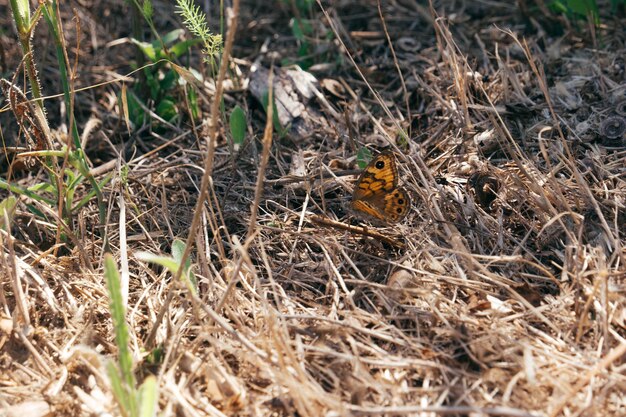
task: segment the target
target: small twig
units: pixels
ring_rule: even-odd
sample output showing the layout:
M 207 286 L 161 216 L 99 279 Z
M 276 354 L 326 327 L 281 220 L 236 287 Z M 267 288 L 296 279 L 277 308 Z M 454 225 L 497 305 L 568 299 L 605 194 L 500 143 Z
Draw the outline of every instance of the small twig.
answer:
M 334 228 L 369 237 L 383 241 L 395 247 L 401 248 L 405 246 L 404 243 L 371 229 L 365 227 L 355 226 L 333 220 L 332 219 L 315 215 L 312 215 L 308 218 L 314 223 L 320 225 Z
M 217 138 L 217 130 L 221 99 L 223 93 L 224 81 L 229 63 L 230 54 L 232 50 L 237 26 L 237 20 L 239 13 L 240 0 L 234 0 L 230 25 L 221 59 L 215 94 L 211 107 L 211 119 L 209 123 L 209 136 L 207 154 L 205 161 L 205 171 L 202 178 L 200 190 L 200 194 L 197 201 L 192 222 L 186 242 L 185 249 L 181 259 L 181 265 L 184 265 L 190 254 L 200 222 L 204 204 L 207 199 L 209 183 L 212 185 L 212 179 L 213 163 Z M 180 268 L 174 280 L 179 280 L 182 273 L 183 268 Z
M 217 138 L 218 117 L 220 113 L 220 104 L 223 91 L 223 86 L 227 68 L 229 64 L 229 58 L 233 47 L 235 34 L 237 27 L 237 20 L 239 13 L 240 0 L 234 0 L 230 25 L 221 59 L 216 88 L 211 107 L 211 119 L 209 123 L 209 133 L 207 155 L 205 161 L 205 168 L 201 183 L 200 192 L 194 211 L 194 214 L 187 239 L 185 243 L 185 249 L 181 258 L 180 265 L 185 265 L 186 260 L 189 258 L 204 209 L 204 205 L 208 195 L 209 183 L 212 187 L 212 179 L 213 163 Z M 146 340 L 146 346 L 152 347 L 155 339 L 156 333 L 173 297 L 174 288 L 172 286 L 179 282 L 184 268 L 180 267 L 177 272 L 168 290 L 168 295 L 158 314 L 151 330 Z
M 5 247 L 5 241 L 8 254 L 7 252 L 6 257 L 4 253 L 0 254 L 3 257 L 4 269 L 6 269 L 7 276 L 11 278 L 11 285 L 13 290 L 15 301 L 17 311 L 21 317 L 22 325 L 21 327 L 26 328 L 30 328 L 30 318 L 28 310 L 28 303 L 22 285 L 20 278 L 20 274 L 18 273 L 16 259 L 18 259 L 14 250 L 13 239 L 10 233 L 1 229 L 0 230 L 0 248 Z M 4 210 L 4 215 L 1 220 L 3 224 L 8 225 L 10 224 L 8 213 Z M 17 317 L 13 317 L 15 329 L 17 322 Z
M 265 177 L 265 172 L 268 164 L 270 151 L 272 143 L 273 129 L 273 79 L 274 71 L 273 64 L 270 68 L 268 79 L 268 93 L 267 118 L 263 138 L 263 146 L 261 160 L 258 171 L 255 189 L 255 197 L 251 209 L 251 213 L 247 235 L 249 240 L 253 236 L 256 228 L 256 221 L 260 200 L 263 194 L 263 188 Z

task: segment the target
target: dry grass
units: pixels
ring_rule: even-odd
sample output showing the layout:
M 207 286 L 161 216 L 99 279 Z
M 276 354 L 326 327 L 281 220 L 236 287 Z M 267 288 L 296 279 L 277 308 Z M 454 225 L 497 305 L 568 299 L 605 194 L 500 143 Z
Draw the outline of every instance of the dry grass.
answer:
M 71 243 L 58 244 L 56 227 L 34 216 L 27 206 L 36 203 L 22 196 L 10 233 L 0 231 L 0 416 L 119 415 L 103 365 L 117 354 L 102 267 L 104 233 L 129 285 L 127 314 L 138 381 L 153 373 L 158 378 L 161 414 L 183 416 L 360 416 L 377 415 L 400 416 L 625 416 L 626 290 L 626 136 L 612 133 L 623 119 L 626 85 L 624 16 L 605 16 L 595 37 L 584 26 L 561 33 L 563 18 L 521 13 L 515 5 L 469 1 L 466 8 L 441 1 L 431 11 L 412 2 L 345 1 L 312 9 L 312 34 L 308 37 L 310 72 L 321 81 L 311 99 L 301 99 L 302 116 L 293 120 L 286 134 L 270 136 L 272 128 L 254 94 L 267 77 L 254 75 L 254 66 L 264 68 L 297 58 L 297 47 L 287 23 L 303 11 L 282 2 L 242 2 L 230 68 L 221 72 L 224 82 L 207 81 L 199 92 L 206 112 L 193 128 L 188 116 L 176 125 L 144 126 L 129 134 L 117 98 L 133 49 L 121 39 L 129 34 L 123 1 L 76 8 L 82 23 L 76 87 L 91 87 L 76 95 L 78 121 L 95 176 L 116 173 L 104 192 L 108 204 L 106 229 L 99 233 L 95 201 L 73 218 Z M 379 229 L 353 218 L 348 208 L 358 148 L 396 150 L 402 182 L 413 194 L 413 209 L 401 224 Z M 186 291 L 165 271 L 135 259 L 137 252 L 169 253 L 173 239 L 189 239 L 199 285 L 198 298 Z M 215 92 L 223 89 L 226 114 L 237 104 L 247 111 L 249 140 L 235 153 L 227 143 L 228 124 L 220 115 Z M 45 38 L 43 31 L 36 36 L 43 90 L 49 95 L 60 91 Z M 0 40 L 5 75 L 19 64 L 17 45 L 6 33 Z M 169 4 L 155 2 L 155 25 L 164 32 L 178 26 Z M 46 101 L 51 127 L 63 131 L 60 99 Z M 26 187 L 39 182 L 44 172 L 18 172 L 13 181 Z M 0 113 L 5 141 L 20 140 L 12 131 L 10 111 Z M 276 70 L 275 97 L 292 87 L 285 71 Z M 68 45 L 77 45 L 75 27 L 66 22 Z M 7 5 L 0 5 L 0 21 L 9 28 Z M 208 197 L 198 202 L 204 172 Z M 121 166 L 129 167 L 127 184 L 121 181 Z M 190 65 L 201 70 L 200 58 L 193 56 Z M 131 85 L 140 79 L 135 75 L 124 80 Z

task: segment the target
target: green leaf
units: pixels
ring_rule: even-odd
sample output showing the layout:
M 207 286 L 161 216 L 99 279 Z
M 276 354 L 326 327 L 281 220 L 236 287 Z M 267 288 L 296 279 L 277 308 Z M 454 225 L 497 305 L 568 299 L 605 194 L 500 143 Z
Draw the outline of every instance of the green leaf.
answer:
M 597 5 L 595 0 L 568 0 L 568 5 L 571 10 L 575 13 L 585 16 L 590 13 L 597 17 L 598 12 Z
M 152 44 L 145 42 L 139 41 L 135 39 L 131 38 L 131 42 L 138 46 L 147 59 L 148 59 L 153 63 L 157 61 L 157 54 L 155 48 Z
M 360 169 L 364 169 L 372 158 L 372 154 L 370 150 L 365 147 L 361 147 L 357 153 L 357 163 Z
M 185 244 L 182 240 L 176 239 L 175 239 L 172 244 L 172 256 L 178 265 L 180 265 L 183 257 L 186 245 Z M 190 260 L 188 259 L 186 260 L 185 269 L 187 269 L 190 265 Z
M 11 0 L 10 2 L 14 20 L 19 34 L 26 34 L 30 29 L 30 6 L 28 0 Z
M 313 27 L 310 22 L 311 21 L 305 20 L 301 20 L 300 23 L 301 28 L 304 35 L 311 35 L 313 32 Z
M 36 216 L 42 219 L 48 220 L 48 217 L 41 211 L 38 208 L 31 204 L 26 204 L 27 209 Z
M 247 122 L 246 115 L 244 111 L 241 107 L 237 105 L 233 110 L 231 114 L 229 122 L 230 126 L 231 134 L 232 135 L 236 151 L 240 148 L 243 143 L 244 142 L 247 128 Z
M 113 324 L 115 332 L 115 340 L 118 350 L 118 360 L 121 377 L 123 384 L 130 393 L 129 398 L 129 408 L 130 414 L 134 416 L 136 408 L 135 398 L 133 394 L 136 384 L 136 382 L 132 368 L 133 367 L 132 356 L 129 347 L 129 332 L 125 317 L 126 313 L 121 291 L 119 274 L 116 263 L 111 255 L 107 253 L 104 258 L 104 273 L 110 300 L 110 307 Z
M 197 281 L 194 274 L 191 270 L 191 260 L 189 256 L 185 262 L 182 277 L 183 280 L 187 280 L 191 284 L 190 289 L 194 294 L 197 294 Z M 172 244 L 172 256 L 178 265 L 181 265 L 182 258 L 186 247 L 185 243 L 179 239 L 175 239 Z
M 297 40 L 302 41 L 304 40 L 304 33 L 303 29 L 301 25 L 301 21 L 298 19 L 294 19 L 292 25 L 292 33 Z
M 550 5 L 551 8 L 555 11 L 559 13 L 563 13 L 564 14 L 568 12 L 568 8 L 567 7 L 563 2 L 559 0 L 554 0 Z
M 114 396 L 118 403 L 121 413 L 125 417 L 130 416 L 130 400 L 128 391 L 126 390 L 120 377 L 120 374 L 118 369 L 114 362 L 108 361 L 106 365 L 107 373 L 109 377 L 111 384 L 111 388 L 113 392 Z
M 24 195 L 32 199 L 37 201 L 44 202 L 49 205 L 53 205 L 57 203 L 56 199 L 47 198 L 39 194 L 36 189 L 34 192 L 31 188 L 34 187 L 25 188 L 12 184 L 6 182 L 0 178 L 0 189 L 4 189 L 12 192 L 19 195 Z M 41 183 L 40 186 L 45 186 L 43 191 L 48 191 L 55 194 L 55 188 L 46 183 Z
M 144 359 L 145 363 L 152 366 L 157 365 L 161 365 L 163 362 L 165 355 L 165 351 L 163 347 L 161 346 L 157 346 L 156 348 L 152 349 Z
M 296 5 L 298 9 L 303 14 L 310 11 L 310 9 L 315 2 L 315 0 L 296 0 Z
M 66 187 L 71 188 L 76 188 L 81 183 L 84 178 L 83 176 L 76 173 L 69 169 L 64 170 L 66 177 L 65 184 L 66 182 Z
M 202 43 L 202 40 L 198 38 L 186 40 L 177 43 L 168 49 L 173 58 L 177 58 L 188 52 L 191 46 Z
M 191 292 L 195 295 L 199 294 L 198 293 L 198 288 L 197 279 L 194 273 L 190 268 L 186 272 L 187 279 L 188 283 L 188 287 Z
M 157 106 L 155 110 L 157 114 L 165 120 L 171 122 L 177 118 L 178 114 L 178 110 L 174 101 L 170 99 L 166 98 L 160 101 Z
M 309 47 L 308 43 L 304 42 L 298 48 L 298 49 L 297 53 L 298 57 L 304 57 L 308 55 L 309 55 Z
M 27 190 L 34 193 L 42 193 L 47 192 L 56 194 L 56 187 L 49 183 L 41 182 L 43 183 L 38 183 L 29 187 L 28 188 Z
M 161 37 L 163 44 L 167 45 L 171 44 L 179 39 L 184 32 L 184 29 L 175 29 Z M 160 49 L 161 43 L 158 39 L 157 41 L 153 42 L 153 46 L 156 48 Z
M 137 259 L 147 262 L 154 263 L 163 267 L 167 269 L 173 276 L 178 272 L 179 265 L 174 259 L 168 256 L 158 255 L 147 252 L 138 252 L 136 255 Z
M 165 268 L 174 276 L 176 275 L 180 267 L 180 262 L 185 249 L 185 243 L 177 239 L 172 244 L 172 257 L 162 255 L 158 255 L 147 252 L 138 252 L 136 255 L 137 259 L 147 262 L 155 263 Z M 181 279 L 188 287 L 192 293 L 197 294 L 197 283 L 194 274 L 190 272 L 191 260 L 187 259 L 181 275 Z
M 9 229 L 14 217 L 15 212 L 17 204 L 17 198 L 13 197 L 14 196 L 10 196 L 0 202 L 0 227 L 5 231 Z M 8 224 L 5 224 L 5 215 L 8 220 Z
M 72 209 L 72 212 L 75 212 L 81 208 L 88 203 L 91 199 L 95 197 L 97 193 L 96 190 L 92 189 L 89 193 L 82 198 Z M 102 190 L 105 185 L 112 179 L 113 175 L 114 174 L 108 174 L 98 185 L 98 189 Z
M 158 101 L 161 96 L 161 87 L 160 82 L 158 78 L 158 73 L 150 71 L 150 68 L 144 68 L 144 72 L 146 84 L 150 91 L 150 96 L 154 101 Z
M 191 115 L 194 120 L 198 120 L 200 115 L 200 107 L 198 101 L 198 95 L 195 89 L 193 87 L 187 89 L 187 93 L 189 105 L 191 113 Z
M 158 399 L 158 387 L 156 378 L 152 375 L 149 375 L 140 386 L 138 395 L 139 395 L 138 401 L 139 405 L 139 417 L 152 417 L 156 416 Z
M 275 100 L 274 98 L 272 105 L 273 105 L 273 115 L 272 120 L 274 129 L 282 139 L 288 132 L 288 128 L 283 127 L 280 123 L 280 120 L 278 115 L 278 111 Z M 269 95 L 267 91 L 263 96 L 263 107 L 267 115 L 268 99 Z
M 160 89 L 163 91 L 167 91 L 171 89 L 177 85 L 178 83 L 179 76 L 178 75 L 175 71 L 171 70 L 167 72 L 166 72 L 162 79 L 161 79 L 159 83 L 160 85 Z

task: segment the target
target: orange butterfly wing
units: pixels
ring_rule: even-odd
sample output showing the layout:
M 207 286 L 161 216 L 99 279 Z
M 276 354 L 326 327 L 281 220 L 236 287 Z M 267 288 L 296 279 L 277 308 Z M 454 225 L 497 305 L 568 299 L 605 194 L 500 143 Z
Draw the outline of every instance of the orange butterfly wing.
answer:
M 385 152 L 375 157 L 363 171 L 356 183 L 352 198 L 352 209 L 358 213 L 386 223 L 396 223 L 403 219 L 409 211 L 411 202 L 408 192 L 403 188 L 398 186 L 398 173 L 394 155 L 390 152 Z

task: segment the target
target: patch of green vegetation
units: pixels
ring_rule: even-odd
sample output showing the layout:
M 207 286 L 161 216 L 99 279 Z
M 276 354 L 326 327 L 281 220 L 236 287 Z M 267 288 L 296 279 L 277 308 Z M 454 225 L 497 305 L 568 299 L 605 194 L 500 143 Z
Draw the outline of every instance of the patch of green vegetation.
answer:
M 313 61 L 310 57 L 312 48 L 307 38 L 308 36 L 312 35 L 313 30 L 311 25 L 307 20 L 299 19 L 293 19 L 291 24 L 292 32 L 299 44 L 297 54 L 300 59 L 297 60 L 297 64 L 306 70 L 313 65 Z
M 290 126 L 283 127 L 280 122 L 278 114 L 278 111 L 275 100 L 274 98 L 272 101 L 272 106 L 273 110 L 272 115 L 272 120 L 273 126 L 275 131 L 281 139 L 285 137 L 289 131 Z M 267 91 L 262 98 L 262 105 L 267 115 L 268 104 L 269 98 L 269 94 Z
M 137 383 L 133 370 L 133 360 L 130 348 L 130 334 L 126 320 L 126 310 L 122 295 L 119 273 L 113 257 L 106 253 L 104 261 L 104 272 L 110 301 L 109 305 L 115 333 L 115 342 L 118 349 L 117 363 L 111 361 L 107 363 L 107 372 L 110 379 L 112 391 L 121 413 L 125 417 L 149 417 L 156 416 L 158 400 L 158 390 L 157 381 L 154 376 L 148 376 L 138 388 Z
M 192 68 L 182 68 L 173 62 L 182 56 L 188 54 L 194 45 L 203 45 L 203 58 L 209 65 L 213 74 L 217 67 L 216 61 L 222 49 L 222 36 L 211 33 L 204 14 L 192 0 L 177 0 L 176 12 L 183 17 L 183 23 L 196 38 L 179 41 L 183 33 L 182 29 L 174 30 L 163 36 L 159 35 L 152 21 L 153 8 L 149 0 L 145 0 L 140 4 L 138 0 L 131 0 L 135 7 L 141 14 L 152 30 L 155 40 L 149 43 L 138 39 L 132 39 L 150 65 L 142 66 L 143 77 L 131 93 L 127 97 L 128 116 L 133 126 L 139 126 L 150 120 L 147 110 L 151 109 L 159 118 L 169 123 L 176 123 L 181 115 L 180 106 L 179 87 L 186 87 L 189 78 L 180 72 L 185 72 L 196 80 L 203 80 L 202 74 Z M 192 88 L 185 88 L 185 100 L 191 117 L 195 119 L 200 116 L 200 111 L 197 92 Z M 160 124 L 155 122 L 156 128 Z
M 364 169 L 368 164 L 371 160 L 373 156 L 371 151 L 367 148 L 363 147 L 358 150 L 357 155 L 357 165 L 358 165 L 360 169 Z
M 244 111 L 241 107 L 237 105 L 231 113 L 229 122 L 230 130 L 232 138 L 235 151 L 238 151 L 243 144 L 245 139 L 247 128 L 247 120 L 246 115 Z
M 154 103 L 154 112 L 160 118 L 169 123 L 175 123 L 180 115 L 176 96 L 178 88 L 185 85 L 186 81 L 169 62 L 189 52 L 191 47 L 202 42 L 200 39 L 178 40 L 183 33 L 183 29 L 177 29 L 152 42 L 143 42 L 135 39 L 131 40 L 139 49 L 151 64 L 143 67 L 143 82 L 138 84 L 132 93 L 127 96 L 127 104 L 130 121 L 134 127 L 140 126 L 150 119 L 146 111 L 150 107 L 147 102 Z M 192 115 L 199 116 L 199 105 L 196 92 L 190 93 L 194 89 L 187 89 L 187 99 Z M 201 75 L 190 67 L 188 70 L 198 79 L 202 79 Z
M 40 149 L 30 154 L 41 157 L 48 175 L 48 180 L 33 187 L 27 188 L 16 186 L 5 181 L 0 181 L 0 187 L 22 195 L 26 195 L 58 211 L 58 205 L 63 205 L 63 219 L 67 226 L 71 226 L 72 212 L 81 208 L 95 196 L 98 200 L 100 225 L 104 224 L 105 209 L 101 188 L 109 179 L 99 183 L 90 173 L 86 157 L 82 151 L 79 133 L 75 121 L 73 105 L 74 104 L 69 65 L 63 35 L 60 30 L 57 0 L 41 2 L 35 13 L 31 14 L 29 0 L 11 0 L 12 17 L 17 29 L 19 41 L 22 46 L 24 67 L 27 74 L 31 92 L 36 104 L 27 110 L 36 121 L 38 133 L 47 146 L 51 146 L 50 130 L 45 114 L 41 91 L 32 44 L 35 29 L 40 17 L 44 17 L 51 34 L 56 51 L 57 61 L 72 141 L 74 149 L 65 148 L 60 151 L 49 149 Z M 77 202 L 75 200 L 75 192 L 86 178 L 93 189 Z M 24 118 L 19 116 L 14 108 L 19 126 L 23 129 Z M 59 170 L 58 159 L 62 159 L 68 164 L 63 164 L 66 168 Z M 11 86 L 8 91 L 17 91 L 10 82 L 3 80 L 4 85 Z M 30 210 L 41 218 L 42 212 L 37 209 Z M 46 192 L 54 198 L 45 197 Z
M 183 17 L 183 23 L 189 30 L 193 34 L 199 38 L 203 45 L 203 57 L 207 63 L 214 65 L 216 58 L 221 54 L 223 46 L 223 40 L 221 35 L 213 34 L 210 30 L 205 16 L 198 6 L 194 4 L 193 0 L 177 0 L 177 13 Z
M 283 60 L 282 65 L 287 66 L 295 64 L 306 70 L 314 64 L 313 56 L 314 48 L 310 41 L 314 34 L 314 29 L 311 23 L 311 19 L 305 16 L 312 16 L 312 9 L 315 4 L 315 0 L 281 0 L 285 5 L 290 6 L 293 12 L 293 16 L 290 22 L 291 31 L 298 45 L 297 56 L 299 57 L 295 60 L 289 58 Z
M 595 25 L 599 24 L 599 14 L 597 5 L 595 0 L 553 0 L 549 5 L 553 11 L 564 14 L 570 18 L 576 19 L 579 18 L 585 19 L 590 15 Z
M 4 189 L 54 208 L 61 202 L 62 208 L 62 220 L 66 226 L 71 226 L 74 215 L 97 195 L 97 190 L 101 190 L 113 177 L 108 175 L 89 191 L 77 200 L 75 195 L 86 179 L 96 181 L 90 173 L 84 162 L 85 158 L 82 150 L 67 152 L 63 149 L 58 151 L 50 150 L 31 152 L 32 155 L 39 156 L 47 159 L 67 157 L 69 167 L 64 170 L 61 181 L 57 180 L 57 174 L 50 167 L 46 167 L 50 175 L 47 180 L 28 187 L 17 186 L 0 179 L 0 189 Z M 54 224 L 54 220 L 31 204 L 26 204 L 29 211 L 42 220 Z M 61 235 L 62 241 L 67 242 L 65 231 Z
M 172 256 L 159 255 L 146 252 L 139 252 L 137 255 L 137 259 L 156 264 L 165 268 L 174 276 L 176 276 L 180 268 L 182 267 L 181 279 L 192 293 L 192 294 L 197 295 L 197 280 L 191 268 L 191 262 L 188 258 L 182 266 L 182 257 L 185 249 L 185 243 L 182 241 L 177 239 L 172 242 Z
M 10 196 L 0 202 L 0 229 L 5 230 L 5 231 L 9 229 L 12 222 L 17 204 L 17 200 L 14 196 Z
M 565 15 L 569 18 L 574 20 L 591 18 L 595 26 L 600 25 L 600 13 L 597 2 L 596 0 L 553 0 L 547 5 L 554 11 Z M 626 0 L 610 0 L 611 13 L 615 13 L 620 6 L 626 8 Z

